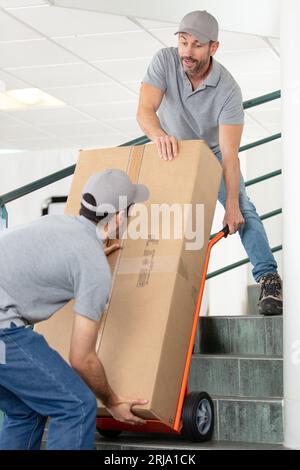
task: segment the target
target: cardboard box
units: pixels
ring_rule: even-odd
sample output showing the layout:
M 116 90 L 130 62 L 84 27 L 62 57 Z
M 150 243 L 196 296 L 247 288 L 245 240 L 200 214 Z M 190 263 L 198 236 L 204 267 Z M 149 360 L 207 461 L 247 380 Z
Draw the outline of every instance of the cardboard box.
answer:
M 179 156 L 170 163 L 160 159 L 154 144 L 143 146 L 95 150 L 81 152 L 74 176 L 66 209 L 67 214 L 78 214 L 81 191 L 88 177 L 93 173 L 108 168 L 119 168 L 127 172 L 133 181 L 147 185 L 150 190 L 150 198 L 145 204 L 148 210 L 148 228 L 145 239 L 123 239 L 123 249 L 108 257 L 114 273 L 112 290 L 107 312 L 103 317 L 97 348 L 97 353 L 103 364 L 110 384 L 117 394 L 131 398 L 144 398 L 150 400 L 147 405 L 135 408 L 135 413 L 146 419 L 157 419 L 169 425 L 173 425 L 191 332 L 197 296 L 222 174 L 221 166 L 211 151 L 203 141 L 186 141 L 179 143 Z M 170 224 L 171 237 L 165 240 L 161 225 L 166 216 L 154 220 L 150 216 L 152 204 L 177 204 L 178 211 L 188 209 L 193 216 L 194 228 L 196 212 L 200 218 L 202 237 L 198 236 L 198 247 L 184 235 L 179 238 L 174 234 L 175 228 L 188 226 L 187 218 L 171 217 Z M 50 345 L 67 358 L 70 339 L 73 310 L 71 302 L 52 318 L 37 327 L 38 331 L 44 334 Z M 108 411 L 99 403 L 98 416 L 108 416 Z M 187 249 L 187 243 L 192 243 L 193 250 Z M 199 210 L 199 204 L 204 206 L 204 213 Z M 133 217 L 131 225 L 138 220 Z

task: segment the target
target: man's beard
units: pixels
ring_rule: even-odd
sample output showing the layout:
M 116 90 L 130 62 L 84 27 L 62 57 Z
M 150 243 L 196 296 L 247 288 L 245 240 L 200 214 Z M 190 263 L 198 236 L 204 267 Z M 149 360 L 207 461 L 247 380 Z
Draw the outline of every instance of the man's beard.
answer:
M 209 51 L 206 58 L 199 61 L 196 60 L 191 57 L 186 57 L 188 56 L 181 57 L 181 62 L 184 69 L 184 70 L 188 76 L 193 76 L 198 75 L 205 72 L 207 70 L 210 63 L 210 53 Z M 191 69 L 184 64 L 184 60 L 189 60 L 193 62 L 193 66 Z

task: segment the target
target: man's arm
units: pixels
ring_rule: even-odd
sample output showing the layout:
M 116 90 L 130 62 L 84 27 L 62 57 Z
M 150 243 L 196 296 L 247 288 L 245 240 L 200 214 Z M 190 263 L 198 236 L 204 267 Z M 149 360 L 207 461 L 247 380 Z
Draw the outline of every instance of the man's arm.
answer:
M 149 138 L 151 140 L 156 143 L 160 156 L 166 160 L 171 160 L 178 155 L 177 139 L 173 136 L 169 136 L 162 128 L 158 117 L 156 113 L 162 101 L 164 94 L 162 90 L 147 83 L 142 83 L 140 93 L 137 115 L 137 120 L 142 130 Z
M 244 222 L 244 220 L 240 210 L 239 203 L 240 175 L 239 149 L 243 130 L 243 125 L 220 125 L 219 130 L 219 142 L 223 160 L 223 170 L 226 192 L 226 204 L 224 221 L 223 222 L 224 226 L 228 225 L 229 227 L 230 234 L 236 233 Z
M 135 405 L 143 405 L 148 402 L 145 400 L 131 400 L 122 398 L 116 395 L 108 383 L 104 368 L 96 353 L 96 344 L 99 327 L 99 323 L 77 314 L 75 314 L 71 342 L 69 358 L 70 363 L 94 393 L 102 402 L 115 419 L 132 424 L 144 424 L 145 421 L 134 415 L 131 411 L 131 407 Z
M 112 402 L 116 397 L 113 391 L 108 384 L 104 369 L 96 354 L 96 347 L 97 335 L 99 328 L 99 323 L 82 316 L 75 314 L 72 333 L 69 359 L 72 366 L 81 376 L 97 397 L 100 398 L 105 406 Z

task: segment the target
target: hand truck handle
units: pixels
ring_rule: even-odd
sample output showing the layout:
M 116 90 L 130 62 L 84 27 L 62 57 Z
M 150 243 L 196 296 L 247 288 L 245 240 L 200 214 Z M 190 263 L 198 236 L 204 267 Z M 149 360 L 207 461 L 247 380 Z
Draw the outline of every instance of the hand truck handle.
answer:
M 227 225 L 220 231 L 224 233 L 224 237 L 227 238 L 229 234 L 229 226 Z
M 180 431 L 182 413 L 183 405 L 185 397 L 187 393 L 188 378 L 193 351 L 199 317 L 200 310 L 204 289 L 210 256 L 211 250 L 214 245 L 219 242 L 222 238 L 226 238 L 229 234 L 229 229 L 228 225 L 227 225 L 211 239 L 208 244 L 206 256 L 204 264 L 198 296 L 191 336 L 186 360 L 186 364 L 183 376 L 182 384 L 179 397 L 178 404 L 173 427 L 175 431 Z

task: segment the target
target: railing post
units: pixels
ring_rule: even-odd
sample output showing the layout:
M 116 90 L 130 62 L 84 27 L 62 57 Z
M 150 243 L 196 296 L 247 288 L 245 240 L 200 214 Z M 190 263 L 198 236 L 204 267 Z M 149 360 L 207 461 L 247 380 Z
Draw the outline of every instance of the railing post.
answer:
M 8 213 L 6 208 L 5 205 L 1 205 L 0 203 L 0 230 L 4 230 L 4 229 L 8 228 Z

